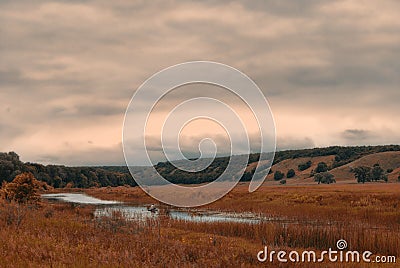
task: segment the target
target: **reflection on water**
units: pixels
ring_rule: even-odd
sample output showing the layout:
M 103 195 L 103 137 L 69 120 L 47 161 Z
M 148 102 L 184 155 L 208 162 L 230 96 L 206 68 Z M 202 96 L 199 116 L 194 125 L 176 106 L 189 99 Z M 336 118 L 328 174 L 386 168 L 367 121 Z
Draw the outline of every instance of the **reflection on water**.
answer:
M 198 212 L 194 214 L 189 212 L 181 211 L 170 211 L 170 217 L 174 219 L 187 221 L 202 222 L 227 222 L 246 223 L 250 223 L 252 224 L 261 222 L 262 218 L 257 218 L 255 215 L 251 216 L 246 216 L 243 214 L 235 214 L 219 212 L 220 213 L 211 213 L 213 212 L 204 213 Z
M 169 210 L 166 215 L 172 219 L 195 222 L 225 222 L 248 223 L 252 224 L 261 222 L 261 218 L 257 218 L 255 215 L 226 213 L 222 212 L 201 212 L 197 211 L 195 212 L 176 210 Z M 159 212 L 153 213 L 148 211 L 147 207 L 141 206 L 115 206 L 111 207 L 107 207 L 97 208 L 93 214 L 97 217 L 111 217 L 116 213 L 120 213 L 122 217 L 131 220 L 145 220 L 155 218 L 159 216 Z
M 149 211 L 147 207 L 143 206 L 136 206 L 124 205 L 120 202 L 103 200 L 89 196 L 83 193 L 60 193 L 56 194 L 43 194 L 42 197 L 47 199 L 56 200 L 72 203 L 83 204 L 106 205 L 111 205 L 113 206 L 99 207 L 94 211 L 94 217 L 110 217 L 118 213 L 125 219 L 134 220 L 144 220 L 156 218 L 159 216 L 159 212 L 153 213 Z M 233 213 L 221 212 L 199 211 L 177 210 L 171 209 L 166 214 L 172 219 L 196 222 L 225 222 L 246 223 L 253 224 L 258 223 L 265 219 L 250 213 Z
M 97 217 L 111 217 L 114 215 L 118 214 L 122 216 L 124 218 L 130 220 L 145 220 L 149 219 L 156 218 L 158 217 L 158 213 L 153 213 L 149 211 L 146 207 L 142 206 L 113 206 L 111 207 L 107 207 L 97 208 L 94 212 L 94 216 Z
M 283 218 L 270 218 L 260 215 L 252 213 L 236 213 L 212 211 L 169 209 L 162 209 L 161 214 L 158 209 L 155 213 L 149 211 L 147 206 L 135 206 L 116 201 L 111 201 L 103 200 L 89 196 L 83 193 L 60 193 L 56 194 L 43 194 L 42 197 L 46 199 L 66 202 L 78 204 L 91 204 L 97 206 L 94 212 L 94 216 L 97 218 L 108 217 L 121 217 L 128 220 L 134 220 L 140 222 L 145 222 L 148 220 L 158 219 L 160 215 L 166 216 L 172 219 L 193 222 L 227 222 L 249 224 L 256 224 L 264 222 L 272 222 L 281 224 L 283 226 L 302 224 L 311 225 L 317 227 L 325 227 L 328 225 L 333 225 L 337 223 L 333 221 L 304 220 Z M 388 229 L 380 226 L 371 226 L 368 228 L 379 229 Z
M 117 204 L 121 202 L 116 201 L 112 201 L 104 200 L 92 197 L 87 195 L 83 193 L 57 193 L 55 194 L 41 194 L 42 198 L 50 199 L 54 200 L 58 200 L 71 203 L 83 204 L 87 204 L 104 205 Z

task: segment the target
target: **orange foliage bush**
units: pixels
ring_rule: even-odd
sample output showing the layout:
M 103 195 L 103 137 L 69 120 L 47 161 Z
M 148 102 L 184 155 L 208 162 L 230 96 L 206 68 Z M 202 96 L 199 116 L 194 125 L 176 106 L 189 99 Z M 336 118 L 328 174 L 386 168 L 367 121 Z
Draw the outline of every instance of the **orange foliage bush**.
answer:
M 9 202 L 14 201 L 18 203 L 26 203 L 35 202 L 39 200 L 38 190 L 43 187 L 43 183 L 39 182 L 33 175 L 32 173 L 21 173 L 23 174 L 17 175 L 13 181 L 8 183 L 3 181 L 1 192 L 3 198 Z

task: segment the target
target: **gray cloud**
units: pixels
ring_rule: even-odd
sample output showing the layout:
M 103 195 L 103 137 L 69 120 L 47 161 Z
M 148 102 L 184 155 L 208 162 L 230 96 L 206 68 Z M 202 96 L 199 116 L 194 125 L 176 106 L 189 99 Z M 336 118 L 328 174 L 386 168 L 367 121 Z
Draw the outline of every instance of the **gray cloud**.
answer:
M 10 110 L 0 112 L 0 150 L 14 150 L 31 160 L 91 163 L 108 159 L 92 148 L 96 143 L 109 149 L 120 141 L 120 130 L 125 108 L 133 92 L 146 78 L 163 68 L 188 60 L 212 60 L 232 65 L 249 75 L 268 96 L 277 122 L 279 148 L 294 148 L 355 143 L 399 143 L 400 131 L 397 118 L 399 113 L 400 57 L 400 2 L 393 0 L 381 2 L 368 0 L 361 3 L 318 0 L 304 1 L 184 1 L 47 1 L 0 1 L 0 102 Z M 69 141 L 74 157 L 81 153 L 84 157 L 74 158 L 64 151 L 60 139 Z M 108 160 L 120 159 L 115 149 Z M 41 148 L 42 158 L 38 156 L 37 147 Z
M 389 129 L 370 130 L 362 129 L 347 129 L 340 133 L 340 134 L 342 140 L 342 144 L 351 145 L 363 145 L 368 144 L 372 145 L 387 144 L 394 144 L 398 143 L 398 138 L 397 134 Z
M 311 138 L 307 137 L 302 138 L 300 137 L 279 137 L 277 141 L 277 149 L 280 150 L 298 149 L 307 148 L 311 148 L 315 147 L 315 143 L 314 142 Z
M 75 104 L 67 107 L 59 106 L 52 108 L 52 112 L 58 116 L 77 117 L 77 116 L 86 117 L 94 117 L 111 116 L 124 114 L 126 108 L 125 106 L 115 102 L 108 102 L 95 104 L 90 102 L 89 98 L 86 102 L 79 104 Z
M 373 137 L 375 136 L 368 130 L 354 129 L 348 129 L 343 132 L 342 133 L 342 137 L 346 140 L 353 142 L 356 141 L 361 142 Z

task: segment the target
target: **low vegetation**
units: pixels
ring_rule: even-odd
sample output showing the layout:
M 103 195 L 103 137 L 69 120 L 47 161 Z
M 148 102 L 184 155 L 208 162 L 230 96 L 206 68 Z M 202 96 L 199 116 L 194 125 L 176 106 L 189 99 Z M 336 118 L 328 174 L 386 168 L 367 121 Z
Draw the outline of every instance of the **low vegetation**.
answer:
M 308 161 L 299 165 L 298 166 L 299 171 L 303 171 L 306 170 L 311 167 L 312 163 L 311 161 Z
M 93 213 L 95 206 L 77 206 L 61 203 L 39 202 L 35 207 L 23 202 L 25 216 L 18 226 L 15 221 L 11 221 L 10 202 L 3 199 L 0 203 L 0 233 L 2 240 L 0 247 L 0 266 L 33 267 L 181 267 L 260 267 L 256 257 L 257 252 L 267 245 L 270 250 L 313 250 L 320 251 L 335 247 L 337 239 L 345 239 L 352 250 L 369 250 L 375 254 L 400 256 L 400 189 L 398 184 L 339 185 L 264 187 L 251 194 L 247 192 L 247 184 L 237 187 L 226 197 L 201 209 L 258 213 L 274 220 L 253 224 L 221 222 L 208 223 L 179 221 L 164 217 L 148 220 L 144 224 L 136 221 L 127 221 L 117 213 L 110 217 L 94 218 Z M 136 187 L 119 187 L 94 189 L 87 190 L 93 195 L 108 199 L 117 197 L 121 200 L 138 203 L 143 202 L 148 203 L 148 197 Z M 326 263 L 326 267 L 359 267 L 360 264 L 343 263 L 331 264 Z M 295 267 L 321 267 L 321 264 L 299 263 Z M 293 267 L 292 263 L 278 265 L 282 267 Z M 385 267 L 396 267 L 397 264 L 385 264 Z M 368 267 L 382 267 L 372 263 Z
M 36 180 L 32 173 L 23 173 L 16 176 L 12 182 L 3 182 L 1 193 L 3 199 L 9 202 L 16 202 L 20 204 L 23 203 L 34 203 L 38 201 L 39 197 L 38 191 L 42 188 L 47 188 L 45 183 L 42 183 Z
M 285 176 L 285 174 L 280 171 L 275 171 L 274 174 L 274 180 L 277 181 L 278 181 L 284 178 Z
M 319 162 L 315 170 L 315 173 L 320 173 L 327 172 L 329 170 L 328 165 L 324 162 Z
M 287 178 L 292 178 L 296 175 L 294 169 L 289 169 L 286 175 Z
M 334 183 L 336 182 L 334 177 L 335 176 L 328 172 L 321 172 L 323 173 L 318 173 L 314 175 L 314 180 L 316 183 L 317 181 L 319 185 L 321 183 L 325 184 L 329 184 Z

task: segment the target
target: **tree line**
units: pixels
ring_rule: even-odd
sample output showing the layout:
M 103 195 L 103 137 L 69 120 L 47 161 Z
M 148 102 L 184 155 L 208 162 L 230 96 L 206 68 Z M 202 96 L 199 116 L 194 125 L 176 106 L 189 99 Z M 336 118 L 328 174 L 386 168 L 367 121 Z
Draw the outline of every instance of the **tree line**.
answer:
M 392 172 L 393 170 L 390 169 L 385 172 L 385 170 L 381 167 L 379 163 L 376 163 L 373 167 L 365 166 L 360 166 L 353 169 L 352 171 L 358 183 L 362 183 L 382 180 L 386 182 L 388 181 L 388 177 L 387 174 Z
M 18 175 L 25 172 L 31 172 L 38 180 L 46 182 L 47 184 L 56 188 L 69 187 L 77 187 L 82 188 L 126 185 L 135 186 L 137 185 L 126 166 L 76 167 L 69 167 L 61 165 L 44 165 L 36 163 L 25 163 L 21 162 L 18 155 L 14 152 L 0 153 L 0 183 L 4 181 L 10 182 Z M 400 151 L 400 145 L 388 145 L 384 146 L 367 146 L 345 147 L 335 146 L 324 148 L 320 148 L 296 150 L 289 150 L 276 152 L 273 165 L 287 159 L 293 159 L 303 157 L 312 157 L 334 155 L 336 159 L 329 169 L 343 165 L 369 154 L 390 151 Z M 209 167 L 199 172 L 186 172 L 178 169 L 169 162 L 158 163 L 155 167 L 158 172 L 165 178 L 171 182 L 181 184 L 193 184 L 204 183 L 212 181 L 219 177 L 224 171 L 229 162 L 230 157 L 221 157 L 215 159 Z M 283 177 L 292 178 L 296 175 L 296 170 L 290 170 L 285 174 L 276 173 L 276 179 L 280 181 Z M 251 181 L 255 169 L 245 171 L 240 180 L 243 181 Z M 319 163 L 313 175 L 317 173 L 322 173 L 327 172 L 327 167 L 323 163 Z M 259 161 L 259 154 L 250 154 L 248 164 Z M 310 168 L 311 162 L 309 161 L 298 166 L 298 170 L 301 171 Z M 322 178 L 319 182 L 328 181 L 332 181 L 328 178 Z M 369 181 L 367 176 L 364 181 Z
M 70 167 L 59 165 L 45 165 L 34 163 L 25 163 L 21 162 L 18 155 L 14 152 L 7 153 L 0 153 L 0 183 L 5 182 L 10 182 L 18 175 L 25 173 L 29 173 L 33 174 L 35 178 L 46 183 L 51 186 L 57 188 L 70 187 L 87 188 L 92 187 L 115 186 L 126 185 L 135 186 L 136 184 L 129 172 L 124 172 L 112 171 L 96 167 Z

